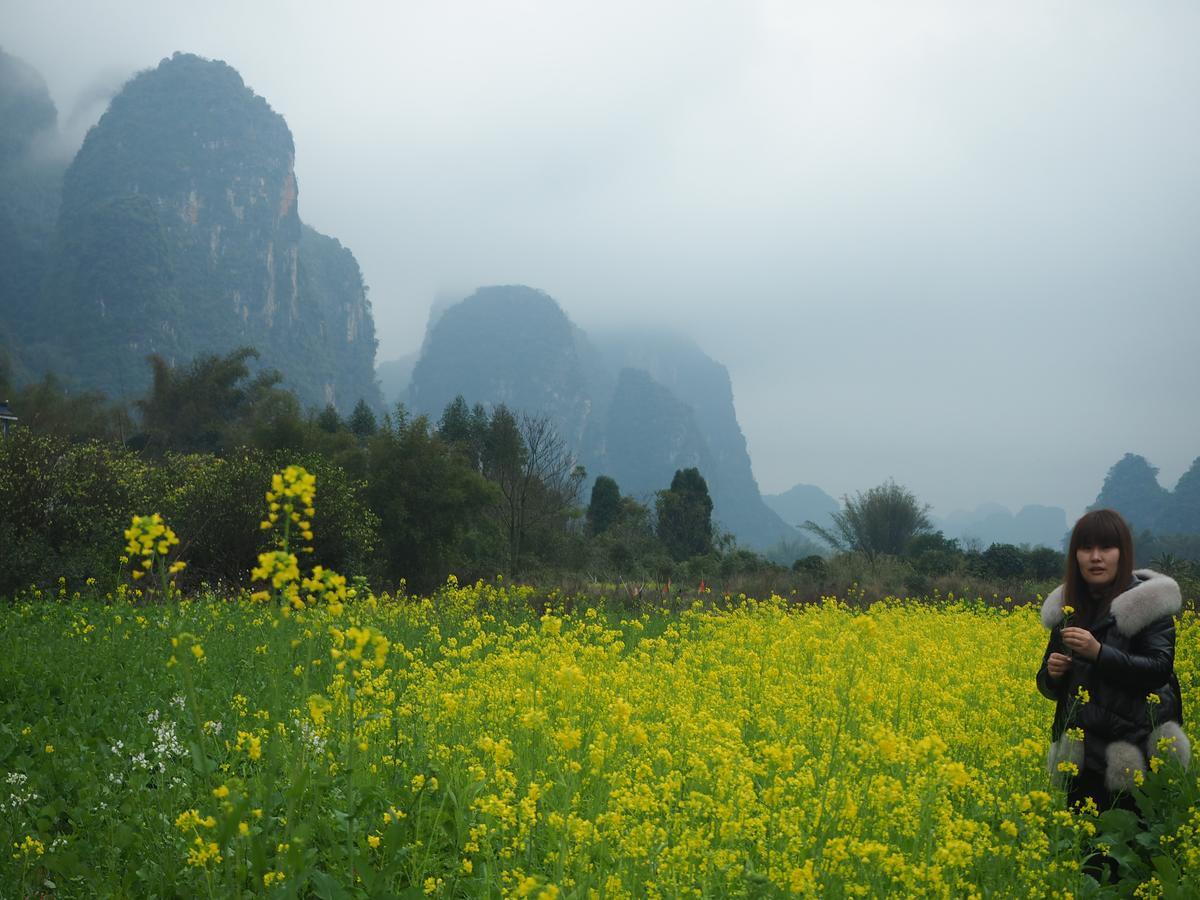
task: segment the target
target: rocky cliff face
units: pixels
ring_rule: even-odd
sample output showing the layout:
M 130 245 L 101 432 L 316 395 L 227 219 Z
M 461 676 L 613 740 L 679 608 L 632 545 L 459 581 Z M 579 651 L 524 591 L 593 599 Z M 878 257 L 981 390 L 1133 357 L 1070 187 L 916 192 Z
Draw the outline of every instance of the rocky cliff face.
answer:
M 37 309 L 42 283 L 46 274 L 59 201 L 63 165 L 48 149 L 57 134 L 57 111 L 43 78 L 32 67 L 0 50 L 0 354 L 16 376 L 27 377 L 35 336 L 28 324 Z
M 350 409 L 361 396 L 377 406 L 382 402 L 373 378 L 374 330 L 360 274 L 351 254 L 333 240 L 303 229 L 299 215 L 293 140 L 285 121 L 226 64 L 178 53 L 128 82 L 90 133 L 64 177 L 56 257 L 43 320 L 73 323 L 63 335 L 78 381 L 120 396 L 140 392 L 149 380 L 144 358 L 151 351 L 179 363 L 201 352 L 226 352 L 244 344 L 258 348 L 263 365 L 278 368 L 304 403 Z
M 615 478 L 623 493 L 644 498 L 668 486 L 676 469 L 696 466 L 705 477 L 714 503 L 714 520 L 745 544 L 762 548 L 797 534 L 764 504 L 753 476 L 745 441 L 737 423 L 728 371 L 689 342 L 676 336 L 609 335 L 596 340 L 572 324 L 552 298 L 528 287 L 487 287 L 444 311 L 431 326 L 409 386 L 409 401 L 415 411 L 436 419 L 458 393 L 470 403 L 505 404 L 514 410 L 548 415 L 593 477 L 603 474 Z

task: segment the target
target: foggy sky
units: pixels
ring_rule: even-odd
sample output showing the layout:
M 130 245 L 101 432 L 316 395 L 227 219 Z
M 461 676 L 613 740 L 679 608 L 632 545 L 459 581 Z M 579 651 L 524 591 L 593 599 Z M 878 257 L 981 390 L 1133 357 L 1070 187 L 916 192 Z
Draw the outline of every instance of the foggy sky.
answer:
M 718 2 L 443 2 L 341 3 L 0 0 L 0 44 L 45 75 L 69 137 L 76 142 L 125 78 L 179 49 L 226 61 L 286 119 L 295 137 L 301 218 L 354 250 L 371 291 L 382 362 L 418 348 L 434 295 L 518 282 L 546 290 L 585 328 L 668 324 L 682 329 L 728 368 L 760 488 L 773 493 L 806 481 L 840 497 L 893 478 L 943 513 L 989 501 L 1062 505 L 1072 517 L 1093 500 L 1108 467 L 1127 451 L 1145 454 L 1169 489 L 1200 451 L 1200 103 L 1200 5 L 1190 2 Z

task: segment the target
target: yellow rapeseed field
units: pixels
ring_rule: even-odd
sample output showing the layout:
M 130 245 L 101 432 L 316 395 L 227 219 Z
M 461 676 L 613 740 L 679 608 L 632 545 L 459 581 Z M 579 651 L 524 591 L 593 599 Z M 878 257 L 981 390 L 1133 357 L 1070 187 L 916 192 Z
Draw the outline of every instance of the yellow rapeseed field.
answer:
M 528 615 L 528 589 L 451 583 L 432 598 L 358 598 L 296 611 L 246 600 L 183 602 L 173 608 L 25 603 L 7 611 L 4 644 L 10 798 L 10 877 L 32 889 L 37 878 L 119 887 L 121 853 L 138 858 L 153 846 L 157 863 L 140 869 L 144 890 L 312 892 L 330 872 L 367 895 L 386 896 L 412 885 L 429 894 L 600 897 L 761 895 L 1064 896 L 1081 888 L 1081 848 L 1097 829 L 1093 817 L 1068 814 L 1043 762 L 1051 708 L 1032 684 L 1045 637 L 1031 606 L 1008 610 L 948 602 L 885 601 L 857 611 L 837 601 L 795 608 L 778 599 L 624 618 L 598 611 Z M 1195 695 L 1196 617 L 1181 622 L 1179 673 L 1189 702 Z M 1168 848 L 1182 865 L 1200 861 L 1194 829 Z M 115 828 L 125 845 L 105 846 Z
M 1107 892 L 1081 871 L 1087 853 L 1114 840 L 1103 818 L 1066 810 L 1063 792 L 1044 768 L 1052 709 L 1033 684 L 1045 640 L 1034 597 L 1022 604 L 888 599 L 806 605 L 700 593 L 689 612 L 623 611 L 603 599 L 589 606 L 504 583 L 447 584 L 431 597 L 374 595 L 328 571 L 303 575 L 286 538 L 288 521 L 308 541 L 312 486 L 298 476 L 274 485 L 266 531 L 281 523 L 283 538 L 259 560 L 261 593 L 179 599 L 171 586 L 170 541 L 146 542 L 164 602 L 32 594 L 0 611 L 0 748 L 4 895 L 311 896 L 721 897 L 726 896 L 1074 896 Z M 1138 895 L 1189 894 L 1200 866 L 1200 817 L 1195 774 L 1171 765 L 1147 778 L 1151 789 L 1181 798 L 1178 816 L 1143 852 L 1147 873 Z M 1179 619 L 1178 672 L 1189 711 L 1198 695 L 1196 615 Z

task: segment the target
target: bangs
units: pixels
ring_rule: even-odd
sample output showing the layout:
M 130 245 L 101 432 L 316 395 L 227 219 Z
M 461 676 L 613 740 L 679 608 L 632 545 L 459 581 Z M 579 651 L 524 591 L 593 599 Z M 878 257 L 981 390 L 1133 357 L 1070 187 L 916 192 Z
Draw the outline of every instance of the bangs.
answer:
M 1076 524 L 1072 543 L 1076 548 L 1085 547 L 1120 548 L 1123 544 L 1123 522 L 1117 513 L 1107 509 L 1088 511 Z

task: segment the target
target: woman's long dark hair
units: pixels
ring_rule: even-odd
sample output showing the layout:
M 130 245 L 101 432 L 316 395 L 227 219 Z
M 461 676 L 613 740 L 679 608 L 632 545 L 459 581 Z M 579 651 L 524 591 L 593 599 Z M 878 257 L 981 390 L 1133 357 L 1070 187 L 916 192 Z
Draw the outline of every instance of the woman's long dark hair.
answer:
M 1110 509 L 1099 509 L 1087 512 L 1077 521 L 1072 532 L 1066 556 L 1066 573 L 1064 581 L 1063 602 L 1076 610 L 1083 622 L 1090 622 L 1105 612 L 1113 599 L 1128 588 L 1132 579 L 1134 556 L 1132 536 L 1129 526 L 1117 511 Z M 1120 550 L 1116 576 L 1100 598 L 1094 598 L 1090 586 L 1084 579 L 1078 564 L 1077 550 L 1095 546 L 1106 548 L 1116 547 Z

